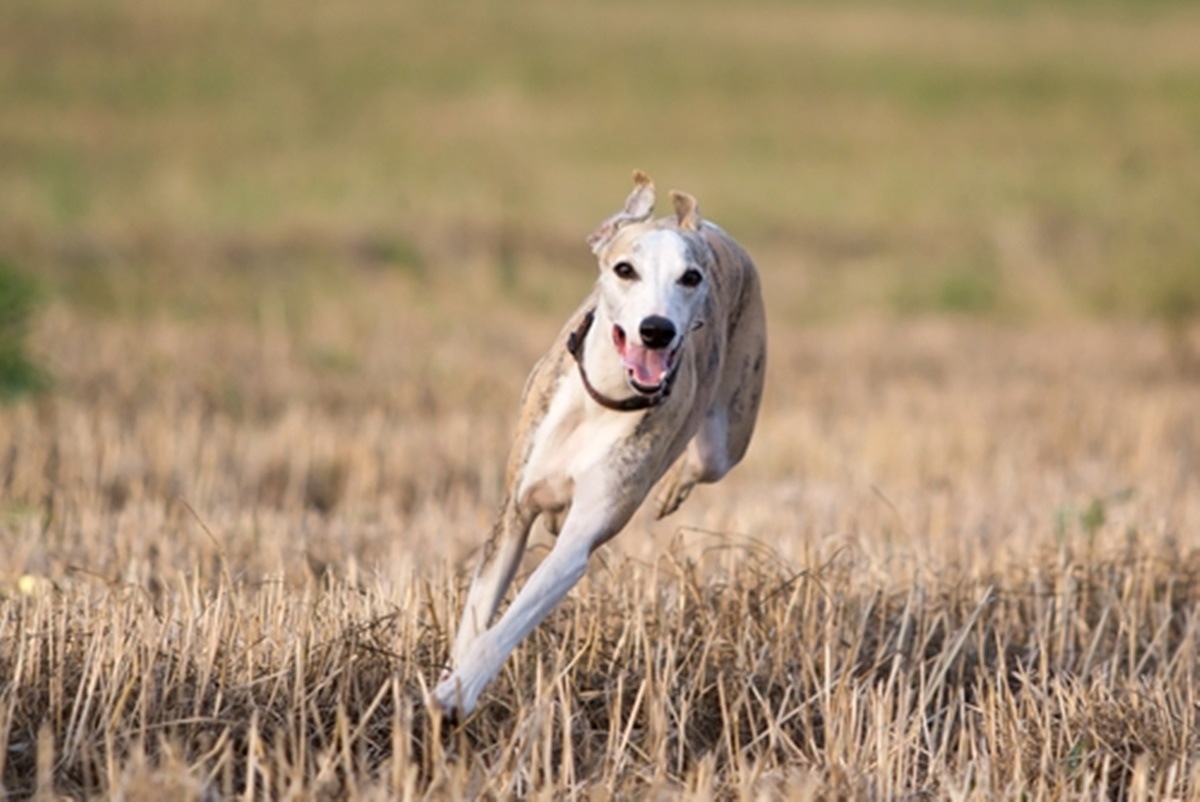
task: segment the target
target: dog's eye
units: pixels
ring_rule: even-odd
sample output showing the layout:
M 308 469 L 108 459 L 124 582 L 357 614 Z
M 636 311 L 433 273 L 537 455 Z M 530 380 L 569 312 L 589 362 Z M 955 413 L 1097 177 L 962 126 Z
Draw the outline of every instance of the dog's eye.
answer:
M 638 278 L 637 270 L 628 262 L 619 262 L 612 268 L 615 275 L 622 280 L 632 280 Z
M 688 268 L 681 276 L 679 280 L 680 284 L 686 287 L 696 287 L 702 282 L 703 277 L 700 271 L 693 268 Z

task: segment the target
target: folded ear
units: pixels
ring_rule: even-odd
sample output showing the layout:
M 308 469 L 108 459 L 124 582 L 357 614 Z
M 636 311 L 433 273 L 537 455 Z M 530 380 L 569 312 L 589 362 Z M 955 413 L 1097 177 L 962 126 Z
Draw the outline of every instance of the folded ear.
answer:
M 680 228 L 689 231 L 697 230 L 701 221 L 698 202 L 693 196 L 688 193 L 672 190 L 670 194 Z
M 652 214 L 655 202 L 655 188 L 652 179 L 640 170 L 635 170 L 632 175 L 636 187 L 628 197 L 622 210 L 603 221 L 587 239 L 594 253 L 598 253 L 612 238 L 621 227 L 628 224 L 647 220 Z

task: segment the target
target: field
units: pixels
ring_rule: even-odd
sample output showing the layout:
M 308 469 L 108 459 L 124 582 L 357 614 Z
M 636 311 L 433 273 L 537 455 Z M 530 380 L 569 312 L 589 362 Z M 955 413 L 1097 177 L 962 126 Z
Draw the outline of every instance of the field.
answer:
M 413 2 L 184 4 L 15 0 L 0 9 L 0 303 L 15 275 L 38 288 L 26 329 L 0 319 L 0 362 L 15 342 L 40 372 L 36 388 L 0 405 L 0 798 L 780 798 L 1200 798 L 1200 166 L 1200 16 L 1187 2 L 807 4 Z M 757 258 L 766 285 L 771 345 L 765 405 L 747 461 L 662 523 L 643 513 L 595 556 L 587 578 L 516 653 L 462 726 L 441 723 L 424 700 L 446 657 L 474 553 L 490 527 L 523 379 L 595 276 L 583 237 L 622 201 L 634 166 L 689 192 Z M 553 543 L 536 529 L 526 569 Z

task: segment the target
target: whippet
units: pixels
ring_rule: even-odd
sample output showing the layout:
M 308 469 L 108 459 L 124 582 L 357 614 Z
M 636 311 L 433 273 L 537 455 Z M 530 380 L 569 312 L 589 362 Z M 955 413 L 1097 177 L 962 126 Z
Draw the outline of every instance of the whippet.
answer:
M 765 320 L 757 270 L 746 252 L 716 225 L 701 220 L 697 201 L 687 193 L 671 192 L 675 215 L 651 220 L 656 194 L 650 177 L 635 170 L 635 187 L 621 211 L 604 221 L 587 240 L 599 262 L 600 276 L 594 289 L 568 321 L 554 347 L 538 362 L 525 385 L 516 437 L 507 466 L 505 500 L 475 572 L 447 670 L 434 690 L 434 701 L 450 718 L 469 714 L 508 656 L 584 575 L 591 552 L 620 532 L 659 480 L 671 469 L 657 500 L 660 519 L 676 510 L 698 482 L 716 482 L 741 460 L 750 442 L 762 393 L 766 351 Z M 496 624 L 490 623 L 518 566 L 533 522 L 542 513 L 557 542 Z

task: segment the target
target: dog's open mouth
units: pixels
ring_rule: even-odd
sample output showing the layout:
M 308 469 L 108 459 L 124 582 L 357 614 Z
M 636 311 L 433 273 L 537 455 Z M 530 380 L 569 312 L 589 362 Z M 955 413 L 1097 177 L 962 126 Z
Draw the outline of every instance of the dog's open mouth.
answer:
M 662 391 L 671 378 L 678 349 L 652 349 L 629 341 L 623 329 L 618 325 L 613 325 L 612 338 L 626 370 L 629 384 L 637 392 L 644 395 L 654 395 Z

